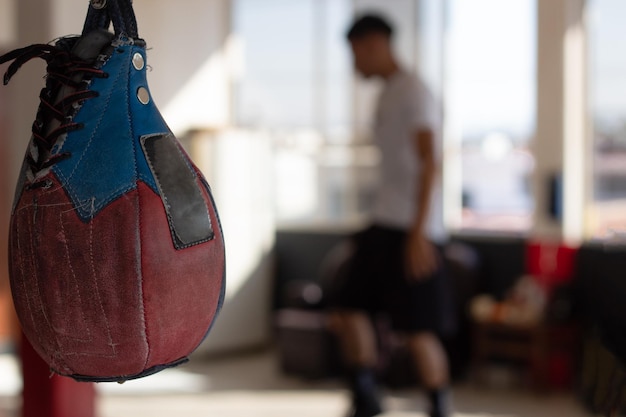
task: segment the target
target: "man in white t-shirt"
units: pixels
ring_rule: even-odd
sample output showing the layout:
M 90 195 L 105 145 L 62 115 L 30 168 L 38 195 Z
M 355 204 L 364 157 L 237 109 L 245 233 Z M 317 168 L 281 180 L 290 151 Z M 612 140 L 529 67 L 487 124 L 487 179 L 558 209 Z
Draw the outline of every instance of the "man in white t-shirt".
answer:
M 378 16 L 366 15 L 355 21 L 348 33 L 357 71 L 365 77 L 380 77 L 386 83 L 378 101 L 374 132 L 375 141 L 381 152 L 380 180 L 376 192 L 371 227 L 355 236 L 356 249 L 346 278 L 337 292 L 332 323 L 340 340 L 354 398 L 350 417 L 371 417 L 382 412 L 377 392 L 374 369 L 377 362 L 377 351 L 371 317 L 379 312 L 387 314 L 395 331 L 406 336 L 407 343 L 423 386 L 429 392 L 431 417 L 443 417 L 448 415 L 447 395 L 448 377 L 447 358 L 439 337 L 443 330 L 446 290 L 441 258 L 437 244 L 444 244 L 445 236 L 442 221 L 438 182 L 439 126 L 439 108 L 433 96 L 421 80 L 401 67 L 393 54 L 391 40 L 393 31 L 388 22 Z

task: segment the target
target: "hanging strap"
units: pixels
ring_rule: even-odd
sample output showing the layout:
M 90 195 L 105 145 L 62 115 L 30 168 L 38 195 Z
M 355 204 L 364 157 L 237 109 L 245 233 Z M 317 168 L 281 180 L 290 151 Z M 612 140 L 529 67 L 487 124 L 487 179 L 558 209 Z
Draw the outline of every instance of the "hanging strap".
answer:
M 83 31 L 83 35 L 98 29 L 108 29 L 112 21 L 116 35 L 124 35 L 134 39 L 139 39 L 136 18 L 132 5 L 132 0 L 90 0 L 90 4 Z

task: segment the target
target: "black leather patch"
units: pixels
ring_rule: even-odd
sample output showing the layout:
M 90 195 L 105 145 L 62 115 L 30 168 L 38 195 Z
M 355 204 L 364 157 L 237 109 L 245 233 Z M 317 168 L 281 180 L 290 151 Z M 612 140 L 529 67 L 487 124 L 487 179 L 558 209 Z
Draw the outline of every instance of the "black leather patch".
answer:
M 199 187 L 196 175 L 179 146 L 174 136 L 169 133 L 141 137 L 141 142 L 147 161 L 155 179 L 168 217 L 174 245 L 178 249 L 183 249 L 212 239 L 214 235 L 208 209 Z

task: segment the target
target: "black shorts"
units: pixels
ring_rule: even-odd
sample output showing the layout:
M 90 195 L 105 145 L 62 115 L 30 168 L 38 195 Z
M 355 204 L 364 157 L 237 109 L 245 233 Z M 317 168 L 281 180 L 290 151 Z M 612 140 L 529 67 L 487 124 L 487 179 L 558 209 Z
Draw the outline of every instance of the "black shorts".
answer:
M 343 276 L 337 280 L 332 303 L 335 308 L 365 311 L 371 314 L 384 313 L 388 315 L 395 330 L 413 333 L 424 331 L 429 331 L 440 334 L 444 331 L 447 301 L 449 295 L 440 249 L 439 253 L 439 267 L 431 277 L 418 281 L 411 281 L 408 277 L 405 265 L 405 247 L 407 239 L 407 231 L 374 225 L 354 236 L 355 249 Z

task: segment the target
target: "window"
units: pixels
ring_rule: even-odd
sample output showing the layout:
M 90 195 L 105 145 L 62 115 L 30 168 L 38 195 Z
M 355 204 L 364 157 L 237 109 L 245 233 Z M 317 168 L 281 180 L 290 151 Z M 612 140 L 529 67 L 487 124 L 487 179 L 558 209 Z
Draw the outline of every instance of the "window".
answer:
M 590 94 L 591 115 L 593 123 L 593 142 L 594 148 L 593 171 L 593 203 L 589 218 L 590 234 L 597 238 L 609 237 L 617 233 L 621 234 L 626 231 L 626 93 L 626 57 L 621 51 L 626 35 L 626 28 L 621 17 L 626 13 L 626 3 L 621 0 L 591 0 L 589 8 L 589 26 Z
M 376 157 L 368 147 L 353 147 L 353 78 L 351 58 L 344 34 L 352 15 L 352 3 L 348 0 L 235 0 L 234 5 L 233 26 L 240 56 L 240 67 L 235 84 L 235 118 L 237 126 L 251 129 L 269 131 L 274 142 L 275 196 L 278 226 L 294 225 L 301 226 L 334 224 L 349 224 L 359 220 L 367 212 L 369 190 L 373 180 Z
M 348 1 L 326 0 L 236 0 L 234 4 L 233 28 L 240 50 L 241 67 L 235 83 L 235 110 L 236 124 L 241 127 L 287 130 L 316 129 L 330 142 L 342 142 L 349 135 L 350 113 L 350 90 L 351 80 L 349 56 L 341 35 L 350 10 Z
M 534 162 L 528 146 L 535 129 L 536 51 L 536 0 L 448 0 L 446 72 L 445 86 L 447 151 L 448 161 L 458 164 L 456 192 L 463 194 L 452 199 L 447 203 L 463 205 L 459 215 L 452 219 L 453 226 L 463 229 L 526 231 L 531 225 L 533 202 L 529 184 Z
M 234 85 L 234 110 L 237 127 L 270 130 L 275 142 L 276 196 L 279 223 L 349 223 L 366 215 L 378 157 L 368 141 L 378 85 L 355 78 L 344 34 L 353 15 L 368 11 L 378 11 L 388 16 L 398 28 L 394 47 L 406 67 L 417 70 L 445 104 L 446 135 L 445 162 L 458 162 L 455 196 L 445 204 L 458 204 L 458 217 L 451 226 L 463 228 L 523 231 L 530 226 L 533 204 L 529 186 L 534 160 L 528 149 L 535 125 L 535 0 L 445 0 L 388 0 L 234 0 L 233 24 L 241 63 Z

